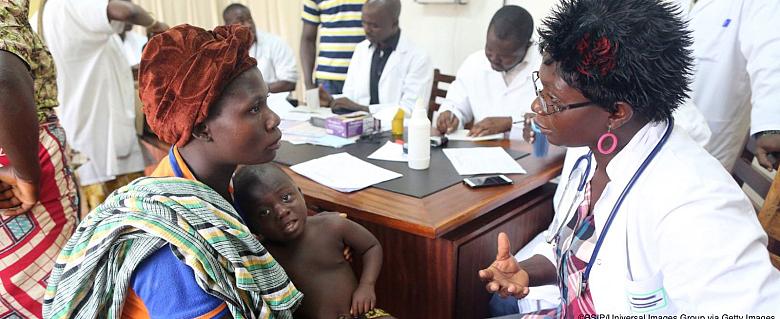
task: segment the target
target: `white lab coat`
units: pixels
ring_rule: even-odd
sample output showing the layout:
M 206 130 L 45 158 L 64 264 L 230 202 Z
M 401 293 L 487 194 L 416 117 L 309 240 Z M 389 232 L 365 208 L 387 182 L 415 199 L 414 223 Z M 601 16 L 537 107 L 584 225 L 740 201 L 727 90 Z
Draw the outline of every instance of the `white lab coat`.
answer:
M 439 113 L 450 111 L 459 119 L 459 127 L 463 128 L 466 123 L 478 122 L 488 117 L 512 117 L 512 121 L 522 123 L 525 113 L 531 112 L 531 105 L 536 96 L 533 83 L 530 76 L 533 71 L 538 71 L 542 61 L 537 45 L 528 48 L 524 61 L 515 67 L 518 73 L 507 86 L 503 76 L 503 72 L 493 70 L 483 50 L 477 51 L 466 58 L 458 70 L 455 81 L 448 87 L 446 99 L 442 103 Z
M 630 283 L 627 263 L 629 251 L 633 282 L 642 281 L 661 274 L 663 286 L 679 312 L 689 314 L 737 313 L 764 314 L 780 314 L 780 273 L 770 263 L 766 246 L 767 238 L 758 221 L 754 210 L 745 195 L 719 163 L 685 134 L 680 127 L 676 127 L 668 141 L 641 176 L 625 199 L 607 234 L 590 276 L 590 290 L 597 313 L 622 314 L 630 313 L 624 288 Z M 667 124 L 647 124 L 607 166 L 607 174 L 611 178 L 594 209 L 596 224 L 596 234 L 600 234 L 607 218 L 628 181 L 664 133 Z M 575 161 L 589 151 L 586 147 L 568 149 L 561 180 L 553 202 L 558 203 Z M 547 256 L 555 265 L 552 245 L 545 243 L 536 247 L 536 253 Z M 558 219 L 563 217 L 564 212 L 557 212 Z M 594 159 L 591 170 L 597 167 Z
M 699 0 L 691 9 L 689 0 L 677 0 L 682 2 L 683 8 L 690 8 L 689 19 L 689 25 L 693 32 L 693 48 L 696 59 L 695 79 L 692 86 L 694 101 L 706 117 L 713 135 L 706 149 L 723 163 L 727 169 L 731 169 L 742 148 L 747 133 L 754 134 L 764 130 L 780 130 L 780 0 Z
M 110 22 L 105 11 L 109 0 L 50 0 L 45 5 L 43 19 L 44 36 L 57 68 L 58 99 L 60 103 L 60 118 L 70 146 L 90 159 L 77 170 L 82 186 L 109 181 L 120 175 L 143 171 L 144 164 L 135 126 L 134 88 L 132 74 L 122 50 L 121 40 L 116 32 L 122 30 L 123 24 Z
M 379 104 L 369 106 L 371 113 L 396 113 L 393 111 L 400 105 L 409 117 L 418 98 L 423 97 L 426 107 L 430 97 L 433 75 L 433 70 L 431 60 L 425 51 L 416 47 L 402 31 L 397 47 L 391 54 L 387 61 L 378 83 Z M 370 104 L 370 73 L 371 61 L 375 46 L 370 46 L 369 40 L 364 40 L 356 46 L 353 56 L 348 69 L 347 76 L 343 89 L 343 96 L 347 97 L 358 104 L 365 105 Z
M 262 31 L 256 27 L 256 33 L 257 39 L 250 49 L 249 54 L 257 60 L 257 66 L 261 73 L 265 82 L 269 84 L 280 81 L 297 82 L 298 74 L 296 61 L 292 49 L 280 38 L 276 36 Z

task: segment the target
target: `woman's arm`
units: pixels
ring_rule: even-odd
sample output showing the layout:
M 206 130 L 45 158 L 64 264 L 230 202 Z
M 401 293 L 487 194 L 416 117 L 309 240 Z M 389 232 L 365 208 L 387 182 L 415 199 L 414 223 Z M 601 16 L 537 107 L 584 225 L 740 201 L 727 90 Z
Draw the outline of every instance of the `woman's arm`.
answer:
M 529 292 L 528 287 L 533 286 L 537 286 L 556 283 L 556 268 L 547 258 L 541 255 L 535 255 L 528 259 L 518 263 L 511 254 L 508 236 L 504 232 L 498 234 L 498 244 L 496 260 L 487 268 L 479 271 L 479 276 L 483 281 L 487 282 L 486 289 L 490 292 L 498 292 L 502 297 L 511 296 L 518 298 L 524 298 Z

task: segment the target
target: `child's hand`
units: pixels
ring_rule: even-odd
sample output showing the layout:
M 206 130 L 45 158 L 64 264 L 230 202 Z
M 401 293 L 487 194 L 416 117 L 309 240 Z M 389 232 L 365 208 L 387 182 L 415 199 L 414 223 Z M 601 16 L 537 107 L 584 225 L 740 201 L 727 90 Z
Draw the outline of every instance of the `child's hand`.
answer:
M 350 313 L 353 316 L 359 316 L 375 308 L 376 297 L 373 285 L 367 284 L 360 284 L 353 294 L 352 299 L 352 303 Z

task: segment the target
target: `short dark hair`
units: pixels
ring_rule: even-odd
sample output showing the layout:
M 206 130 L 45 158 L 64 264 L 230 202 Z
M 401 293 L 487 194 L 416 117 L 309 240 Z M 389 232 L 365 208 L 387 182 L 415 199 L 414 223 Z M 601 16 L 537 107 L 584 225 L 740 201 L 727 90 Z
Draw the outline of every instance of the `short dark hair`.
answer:
M 248 7 L 240 3 L 233 3 L 229 5 L 223 10 L 223 20 L 228 13 L 229 12 L 235 10 L 242 10 L 251 13 L 251 12 Z
M 381 5 L 383 9 L 388 10 L 388 14 L 389 14 L 396 19 L 400 18 L 401 8 L 401 4 L 400 0 L 367 0 L 364 5 L 372 5 L 376 4 Z
M 649 121 L 659 122 L 671 117 L 672 113 L 688 96 L 693 61 L 691 49 L 692 39 L 678 7 L 660 0 L 563 0 L 544 21 L 540 32 L 540 50 L 545 56 L 545 64 L 559 63 L 556 71 L 569 85 L 577 89 L 587 98 L 611 112 L 617 102 L 622 101 L 631 104 L 636 114 Z
M 488 29 L 492 31 L 500 40 L 510 40 L 519 43 L 527 43 L 531 38 L 533 33 L 534 27 L 533 19 L 529 12 L 520 6 L 512 5 L 508 5 L 502 7 L 495 13 L 490 22 Z
M 233 183 L 234 193 L 236 198 L 244 198 L 245 195 L 250 187 L 262 187 L 267 191 L 271 191 L 270 186 L 279 184 L 281 182 L 278 178 L 295 186 L 294 183 L 290 177 L 274 164 L 270 163 L 263 164 L 242 166 L 236 171 L 232 179 Z

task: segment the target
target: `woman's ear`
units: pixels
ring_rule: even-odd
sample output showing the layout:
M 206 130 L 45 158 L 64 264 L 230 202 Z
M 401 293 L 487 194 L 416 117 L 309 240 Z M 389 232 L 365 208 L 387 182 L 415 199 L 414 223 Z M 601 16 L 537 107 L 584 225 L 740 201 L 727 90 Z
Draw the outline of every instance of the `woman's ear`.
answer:
M 193 129 L 192 134 L 193 138 L 203 141 L 208 142 L 214 141 L 210 134 L 210 131 L 208 127 L 205 123 L 201 123 L 196 125 Z
M 614 130 L 619 128 L 630 121 L 633 116 L 633 107 L 629 103 L 623 102 L 616 102 L 614 105 L 615 111 L 611 113 L 609 117 L 609 121 L 610 127 Z

